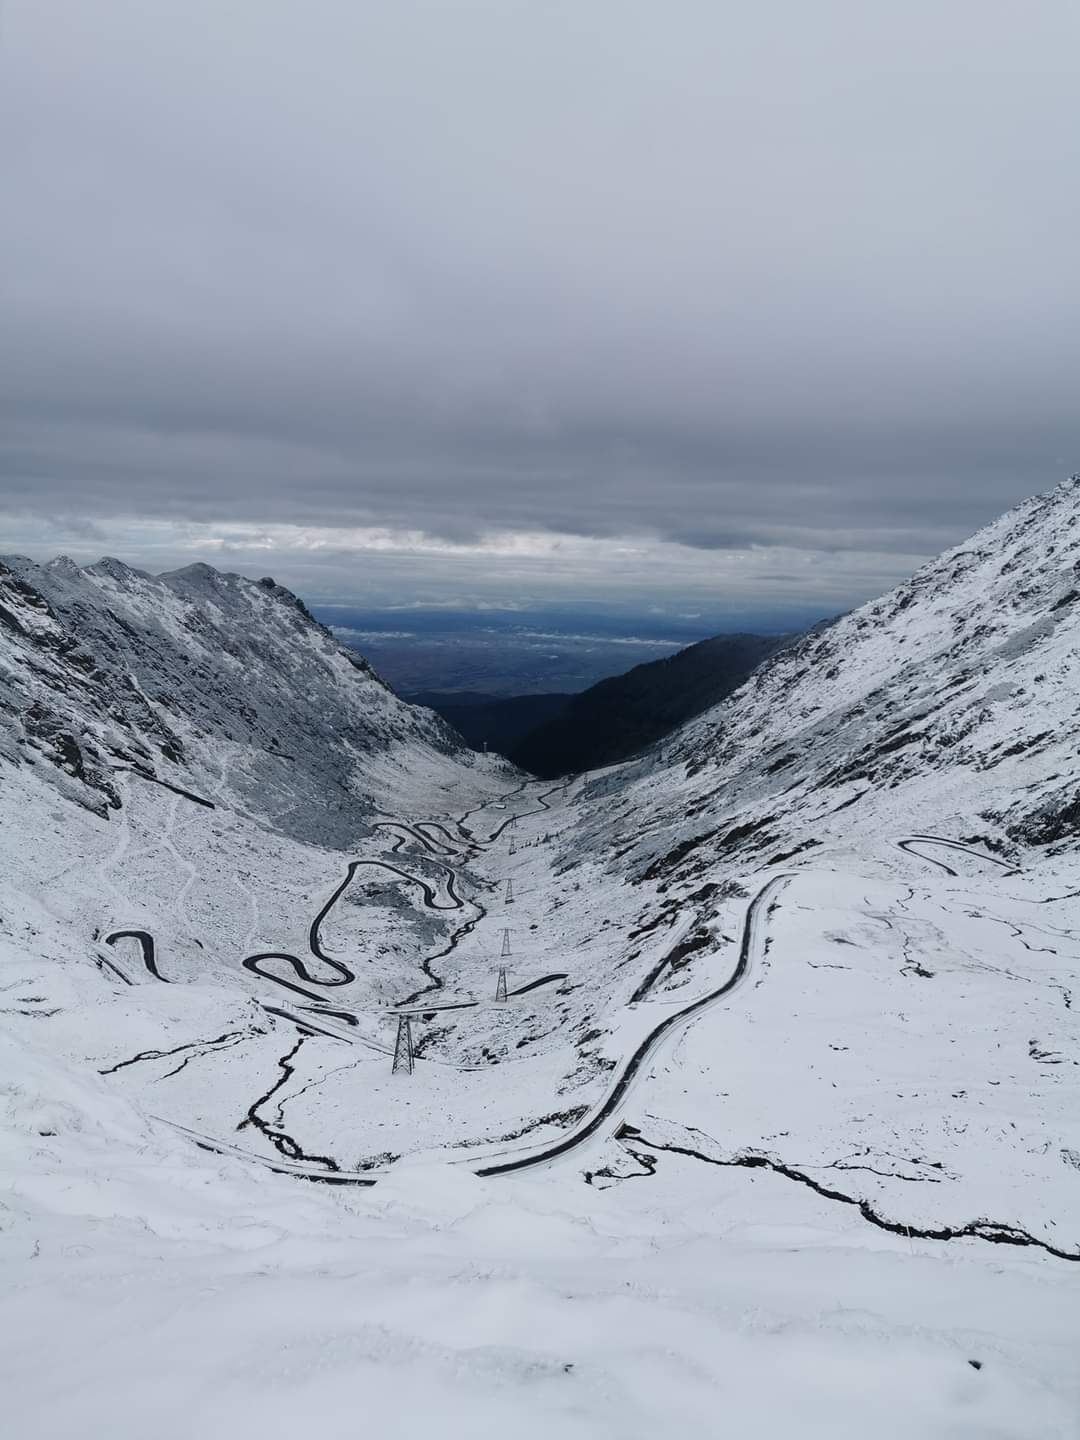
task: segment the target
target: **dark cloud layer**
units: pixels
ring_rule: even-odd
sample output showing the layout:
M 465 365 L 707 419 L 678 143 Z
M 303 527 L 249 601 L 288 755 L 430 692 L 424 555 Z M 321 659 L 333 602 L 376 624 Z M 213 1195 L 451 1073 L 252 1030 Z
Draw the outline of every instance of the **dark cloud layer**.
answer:
M 468 543 L 492 531 L 552 531 L 589 537 L 653 536 L 706 550 L 772 546 L 926 555 L 1080 463 L 1077 125 L 1080 13 L 1073 0 L 917 0 L 889 7 L 844 0 L 731 5 L 712 0 L 399 0 L 393 5 L 356 0 L 88 0 L 65 9 L 11 0 L 0 14 L 0 122 L 6 210 L 0 304 L 0 494 L 9 512 L 70 517 L 71 534 L 121 515 L 210 524 L 392 527 Z

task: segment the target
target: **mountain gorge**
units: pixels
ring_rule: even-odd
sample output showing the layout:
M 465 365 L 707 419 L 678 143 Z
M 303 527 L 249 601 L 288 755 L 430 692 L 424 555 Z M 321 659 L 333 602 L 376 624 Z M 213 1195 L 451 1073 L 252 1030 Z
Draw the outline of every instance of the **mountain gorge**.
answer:
M 825 1433 L 1068 1435 L 1075 1415 L 1076 1262 L 1080 1259 L 1080 479 L 1014 509 L 886 596 L 748 663 L 744 681 L 657 747 L 605 769 L 539 782 L 498 757 L 473 754 L 432 712 L 406 705 L 281 587 L 196 566 L 156 578 L 108 559 L 90 567 L 7 558 L 0 569 L 1 1255 L 17 1283 L 1 1306 L 17 1367 L 44 1333 L 106 1374 L 159 1373 L 158 1343 L 182 1355 L 224 1343 L 235 1365 L 212 1402 L 252 1433 L 283 1435 L 307 1406 L 347 1407 L 361 1372 L 389 1414 L 403 1386 L 484 1419 L 474 1433 L 636 1435 L 710 1413 L 718 1388 L 767 1435 L 808 1405 Z M 80 1295 L 117 1284 L 133 1303 L 86 1336 Z M 78 1434 L 81 1390 L 72 1383 L 48 1401 L 49 1435 Z M 132 1435 L 154 1408 L 135 1386 Z M 196 1397 L 189 1423 L 209 1422 L 211 1401 Z
M 405 697 L 435 709 L 475 750 L 494 749 L 528 772 L 546 780 L 604 767 L 634 756 L 726 697 L 743 683 L 755 667 L 792 637 L 740 634 L 715 636 L 688 646 L 663 659 L 644 662 L 576 693 L 506 696 L 448 692 L 421 692 Z

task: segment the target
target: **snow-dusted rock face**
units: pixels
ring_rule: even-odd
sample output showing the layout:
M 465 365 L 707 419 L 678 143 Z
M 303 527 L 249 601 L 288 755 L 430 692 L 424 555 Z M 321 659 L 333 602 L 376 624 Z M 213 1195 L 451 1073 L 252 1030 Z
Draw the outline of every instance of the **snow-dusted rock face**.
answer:
M 1010 854 L 1020 845 L 1073 850 L 1080 841 L 1080 476 L 1030 500 L 918 571 L 911 581 L 810 635 L 764 664 L 737 693 L 665 742 L 662 755 L 598 778 L 593 794 L 620 793 L 618 816 L 631 807 L 640 820 L 640 843 L 616 862 L 635 870 L 673 873 L 717 863 L 765 862 L 842 837 L 888 833 L 903 826 L 982 838 Z M 590 849 L 605 838 L 607 807 L 599 806 L 586 838 Z
M 33 759 L 47 764 L 58 789 L 103 814 L 119 805 L 116 774 L 124 766 L 211 799 L 227 770 L 228 789 L 288 832 L 328 841 L 349 837 L 372 806 L 363 770 L 372 757 L 414 750 L 428 756 L 469 758 L 455 734 L 431 712 L 401 702 L 359 657 L 339 645 L 290 592 L 268 579 L 256 582 L 200 564 L 155 577 L 108 558 L 82 569 L 64 556 L 43 567 L 15 556 L 0 560 L 0 752 L 10 763 Z

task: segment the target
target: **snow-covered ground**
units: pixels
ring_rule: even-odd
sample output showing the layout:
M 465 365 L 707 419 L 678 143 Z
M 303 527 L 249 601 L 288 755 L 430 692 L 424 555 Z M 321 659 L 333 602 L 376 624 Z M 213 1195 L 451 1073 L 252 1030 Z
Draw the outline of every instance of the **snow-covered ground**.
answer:
M 773 1177 L 668 1157 L 653 1179 L 600 1191 L 568 1173 L 499 1181 L 445 1166 L 399 1170 L 372 1190 L 345 1191 L 304 1184 L 189 1149 L 82 1074 L 44 1067 L 8 1042 L 2 1065 L 22 1079 L 5 1115 L 0 1374 L 5 1398 L 5 1434 L 54 1440 L 103 1435 L 120 1440 L 290 1436 L 309 1429 L 343 1440 L 371 1428 L 398 1438 L 437 1428 L 449 1436 L 646 1436 L 666 1432 L 763 1436 L 1074 1436 L 1077 1428 L 1076 1340 L 1080 1302 L 1072 1269 L 1037 1253 L 965 1242 L 946 1246 L 880 1233 L 851 1213 Z
M 1074 571 L 1080 489 L 1067 486 L 1020 509 L 898 591 L 781 656 L 657 755 L 557 787 L 460 754 L 433 721 L 408 717 L 374 677 L 346 666 L 283 591 L 185 572 L 163 584 L 122 568 L 53 574 L 53 619 L 26 593 L 32 569 L 8 571 L 19 629 L 0 645 L 0 692 L 28 704 L 0 752 L 0 1248 L 7 1283 L 0 1302 L 5 1433 L 21 1436 L 186 1436 L 384 1434 L 650 1436 L 662 1427 L 693 1435 L 1080 1436 L 1080 882 Z M 206 634 L 200 595 L 220 636 L 232 614 L 250 615 L 261 706 L 248 714 L 222 668 L 196 720 L 170 647 Z M 98 680 L 66 633 L 88 606 L 116 674 L 118 634 L 100 596 L 113 597 L 153 656 L 119 710 L 122 744 L 91 721 Z M 341 775 L 320 821 L 318 791 L 336 752 L 319 707 L 342 717 Z M 293 784 L 277 736 L 322 727 Z M 416 1058 L 411 1075 L 391 1071 L 398 1026 L 407 1012 Z M 312 688 L 288 711 L 289 656 Z

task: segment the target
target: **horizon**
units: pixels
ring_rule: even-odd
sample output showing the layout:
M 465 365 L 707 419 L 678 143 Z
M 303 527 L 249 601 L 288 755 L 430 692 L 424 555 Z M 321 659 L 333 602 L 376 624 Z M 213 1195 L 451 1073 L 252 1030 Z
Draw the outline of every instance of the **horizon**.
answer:
M 484 619 L 508 627 L 515 621 L 574 625 L 588 622 L 620 630 L 669 628 L 692 640 L 741 632 L 770 635 L 800 631 L 874 601 L 910 579 L 922 566 L 967 540 L 1011 510 L 1078 478 L 1074 471 L 1016 501 L 930 555 L 896 557 L 883 587 L 840 590 L 826 587 L 818 601 L 792 597 L 789 575 L 770 570 L 753 577 L 742 597 L 726 598 L 696 573 L 683 593 L 655 592 L 628 577 L 622 590 L 605 583 L 591 593 L 583 584 L 550 586 L 541 566 L 533 577 L 541 582 L 530 591 L 522 590 L 520 573 L 525 556 L 520 546 L 511 547 L 514 583 L 493 572 L 489 554 L 483 589 L 475 584 L 470 593 L 448 580 L 453 563 L 437 585 L 427 572 L 421 593 L 407 587 L 392 566 L 362 588 L 355 581 L 356 553 L 319 552 L 317 562 L 297 565 L 294 554 L 276 551 L 264 541 L 248 545 L 216 542 L 206 550 L 174 549 L 171 543 L 142 551 L 99 550 L 96 526 L 62 549 L 28 531 L 15 530 L 14 543 L 4 543 L 0 555 L 20 556 L 40 565 L 64 559 L 85 568 L 110 559 L 152 576 L 162 576 L 199 565 L 254 580 L 270 577 L 298 595 L 314 611 L 326 612 L 325 622 L 333 627 L 335 611 L 351 615 L 360 628 L 385 630 L 380 617 L 393 617 L 398 624 L 423 619 L 425 631 L 452 620 L 471 625 Z M 395 546 L 382 544 L 374 558 L 400 557 Z M 638 547 L 638 556 L 650 554 L 648 542 Z M 327 589 L 329 574 L 338 576 L 337 584 Z M 769 565 L 779 564 L 779 556 L 770 554 Z
M 368 549 L 358 540 L 353 548 L 332 548 L 321 541 L 292 542 L 261 531 L 249 536 L 193 533 L 194 527 L 134 525 L 107 533 L 97 525 L 81 525 L 59 536 L 55 524 L 6 516 L 0 553 L 19 554 L 39 564 L 66 556 L 82 567 L 109 557 L 155 576 L 201 564 L 256 580 L 268 574 L 315 607 L 335 607 L 381 613 L 542 614 L 554 610 L 645 618 L 656 613 L 684 619 L 708 616 L 709 633 L 780 632 L 858 607 L 902 582 L 939 552 L 866 552 L 856 556 L 837 550 L 812 555 L 793 546 L 753 546 L 744 551 L 711 551 L 653 538 L 624 538 L 615 546 L 581 537 L 542 535 L 493 538 L 478 544 L 423 546 L 382 536 Z M 949 537 L 952 544 L 967 538 L 967 530 Z
M 704 638 L 717 634 L 785 634 L 845 612 L 822 613 L 815 607 L 724 610 L 705 599 L 694 609 L 683 608 L 676 598 L 669 605 L 619 604 L 617 597 L 607 596 L 601 599 L 533 597 L 529 600 L 487 599 L 457 595 L 450 599 L 376 599 L 370 603 L 340 598 L 339 592 L 308 591 L 289 582 L 288 570 L 270 575 L 264 565 L 250 564 L 237 567 L 223 562 L 221 555 L 188 557 L 178 564 L 139 563 L 139 558 L 75 547 L 56 552 L 47 547 L 11 547 L 0 550 L 0 559 L 20 558 L 42 566 L 65 560 L 83 569 L 113 561 L 141 574 L 160 579 L 203 565 L 219 574 L 253 580 L 270 579 L 295 593 L 313 612 L 322 612 L 330 628 L 352 629 L 354 624 L 381 631 L 395 629 L 402 638 L 412 635 L 398 627 L 409 624 L 427 631 L 461 625 L 532 628 L 544 623 L 560 627 L 587 624 L 607 630 L 608 635 L 629 636 L 631 626 L 641 632 L 678 632 L 679 637 Z

